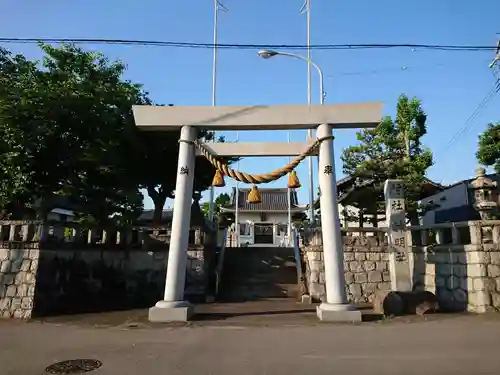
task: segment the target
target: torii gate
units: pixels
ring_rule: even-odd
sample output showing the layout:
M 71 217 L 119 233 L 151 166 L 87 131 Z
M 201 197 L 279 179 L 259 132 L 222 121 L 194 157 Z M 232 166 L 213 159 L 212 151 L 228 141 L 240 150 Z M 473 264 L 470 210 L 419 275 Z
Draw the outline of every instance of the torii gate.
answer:
M 215 161 L 218 156 L 302 156 L 317 149 L 319 156 L 319 179 L 322 231 L 326 294 L 326 300 L 316 309 L 320 320 L 339 321 L 361 321 L 361 313 L 348 303 L 345 287 L 342 241 L 338 211 L 333 144 L 333 129 L 352 128 L 370 128 L 378 125 L 382 117 L 382 102 L 324 105 L 245 106 L 176 106 L 172 107 L 154 106 L 134 106 L 133 111 L 136 125 L 143 130 L 181 130 L 176 185 L 170 246 L 166 276 L 164 299 L 149 310 L 149 320 L 156 322 L 187 321 L 194 312 L 193 306 L 184 299 L 184 293 L 190 218 L 196 153 L 200 152 Z M 197 133 L 199 129 L 219 131 L 286 130 L 307 129 L 316 128 L 317 140 L 289 143 L 214 143 L 206 144 L 197 142 Z

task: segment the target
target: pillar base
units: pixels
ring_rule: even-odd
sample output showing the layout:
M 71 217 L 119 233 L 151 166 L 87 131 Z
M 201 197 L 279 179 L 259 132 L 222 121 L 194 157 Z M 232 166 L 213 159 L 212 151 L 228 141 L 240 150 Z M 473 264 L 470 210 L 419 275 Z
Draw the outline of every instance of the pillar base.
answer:
M 158 301 L 157 304 L 149 309 L 149 322 L 187 322 L 194 314 L 194 306 L 189 303 L 190 302 L 182 301 L 169 302 L 167 301 Z
M 317 314 L 318 318 L 322 321 L 329 322 L 341 322 L 358 323 L 362 321 L 362 315 L 361 311 L 357 310 L 353 305 L 347 304 L 333 304 L 323 303 L 317 307 Z

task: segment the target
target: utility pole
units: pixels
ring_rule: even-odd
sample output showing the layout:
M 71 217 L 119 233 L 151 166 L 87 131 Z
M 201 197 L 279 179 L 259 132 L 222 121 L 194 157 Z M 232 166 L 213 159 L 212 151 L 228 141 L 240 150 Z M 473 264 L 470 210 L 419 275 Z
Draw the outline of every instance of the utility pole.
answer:
M 500 39 L 498 42 L 496 53 L 494 60 L 490 63 L 489 67 L 493 69 L 498 63 L 500 60 Z
M 212 106 L 216 106 L 217 72 L 217 56 L 218 48 L 217 50 L 218 38 L 218 14 L 219 10 L 226 12 L 228 11 L 226 7 L 217 0 L 213 0 L 214 21 L 213 22 L 213 54 L 212 77 L 212 96 L 211 100 Z M 209 220 L 213 220 L 214 214 L 214 202 L 215 196 L 214 187 L 211 185 L 209 193 L 210 193 L 209 200 Z M 216 133 L 214 130 L 213 135 L 213 142 L 216 142 Z
M 306 13 L 307 15 L 307 57 L 308 61 L 307 78 L 307 87 L 308 105 L 311 105 L 312 101 L 311 90 L 311 24 L 311 5 L 310 0 L 305 0 L 305 1 L 301 9 L 301 14 Z M 313 165 L 313 157 L 308 157 L 308 168 L 309 190 L 309 210 L 310 222 L 313 226 L 315 224 L 314 209 L 314 188 Z M 311 128 L 307 132 L 307 137 L 310 141 L 313 137 L 313 132 Z

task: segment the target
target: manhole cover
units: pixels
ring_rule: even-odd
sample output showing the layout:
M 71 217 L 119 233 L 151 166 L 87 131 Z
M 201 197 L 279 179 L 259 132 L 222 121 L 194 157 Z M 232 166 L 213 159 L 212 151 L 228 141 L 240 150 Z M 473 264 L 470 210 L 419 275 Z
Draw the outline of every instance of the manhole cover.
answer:
M 52 374 L 79 374 L 89 372 L 97 369 L 102 366 L 102 362 L 94 359 L 75 359 L 73 360 L 68 360 L 56 363 L 49 366 L 45 369 L 46 372 Z

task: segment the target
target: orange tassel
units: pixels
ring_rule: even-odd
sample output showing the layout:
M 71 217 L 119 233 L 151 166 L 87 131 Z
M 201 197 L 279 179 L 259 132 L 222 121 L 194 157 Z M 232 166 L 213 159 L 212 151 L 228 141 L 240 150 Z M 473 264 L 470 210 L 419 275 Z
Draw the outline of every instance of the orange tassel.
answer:
M 221 171 L 217 170 L 216 171 L 212 182 L 212 186 L 217 187 L 223 187 L 225 186 L 224 175 Z
M 260 193 L 256 185 L 253 185 L 251 189 L 248 194 L 247 201 L 250 204 L 256 204 L 261 203 L 261 198 Z
M 301 187 L 301 185 L 297 175 L 295 171 L 291 171 L 288 176 L 288 188 L 292 189 L 296 189 Z

